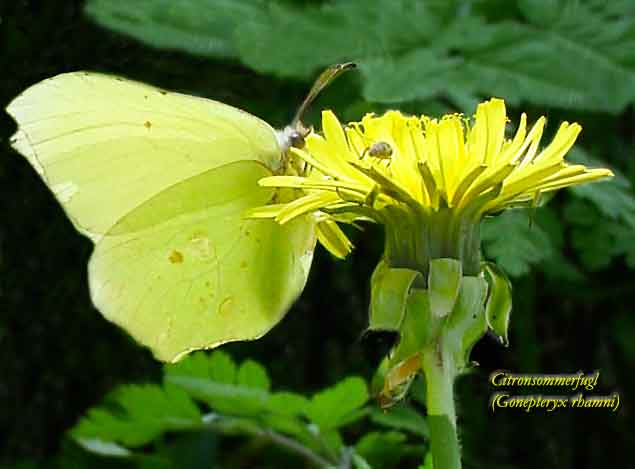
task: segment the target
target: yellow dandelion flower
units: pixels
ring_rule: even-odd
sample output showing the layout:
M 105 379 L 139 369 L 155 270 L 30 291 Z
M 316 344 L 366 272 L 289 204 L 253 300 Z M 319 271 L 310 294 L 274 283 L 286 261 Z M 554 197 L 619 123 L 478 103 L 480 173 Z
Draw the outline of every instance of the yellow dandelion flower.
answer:
M 564 158 L 582 129 L 578 123 L 563 122 L 551 142 L 540 150 L 539 146 L 546 120 L 543 116 L 528 130 L 526 114 L 522 115 L 514 138 L 506 138 L 505 129 L 508 122 L 504 100 L 494 98 L 480 104 L 472 121 L 459 114 L 446 115 L 439 119 L 404 115 L 398 111 L 389 111 L 380 117 L 369 113 L 359 121 L 342 126 L 331 110 L 322 113 L 322 134 L 313 132 L 307 137 L 305 149 L 290 149 L 293 154 L 309 166 L 302 176 L 281 175 L 264 178 L 260 182 L 261 186 L 299 189 L 297 198 L 286 203 L 273 205 L 252 211 L 250 216 L 274 218 L 278 223 L 285 223 L 303 214 L 314 213 L 318 222 L 318 238 L 337 257 L 344 257 L 352 247 L 335 223 L 371 220 L 386 225 L 388 255 L 399 264 L 421 266 L 434 257 L 474 258 L 473 250 L 479 251 L 478 225 L 482 217 L 510 207 L 536 204 L 541 194 L 562 188 L 612 176 L 609 169 L 589 169 L 583 165 L 567 163 Z

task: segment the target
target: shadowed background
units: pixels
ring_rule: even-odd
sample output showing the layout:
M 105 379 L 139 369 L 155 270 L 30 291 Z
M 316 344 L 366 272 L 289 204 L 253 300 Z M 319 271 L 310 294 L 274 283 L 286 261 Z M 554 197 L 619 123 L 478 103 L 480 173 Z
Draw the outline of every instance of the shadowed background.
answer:
M 344 75 L 319 98 L 306 119 L 318 124 L 320 108 L 332 108 L 344 119 L 359 119 L 365 112 L 396 108 L 417 113 L 472 112 L 480 97 L 505 97 L 513 117 L 526 110 L 530 121 L 545 113 L 550 135 L 562 120 L 579 121 L 584 129 L 571 159 L 616 169 L 615 180 L 564 192 L 535 213 L 530 227 L 528 212 L 512 212 L 488 221 L 483 230 L 485 255 L 501 264 L 512 278 L 514 294 L 510 347 L 505 349 L 486 336 L 471 355 L 481 366 L 458 382 L 458 411 L 466 467 L 625 467 L 634 442 L 631 369 L 635 363 L 635 317 L 632 310 L 635 261 L 635 196 L 632 191 L 635 120 L 635 7 L 632 2 L 567 1 L 379 2 L 236 2 L 212 0 L 122 2 L 105 0 L 88 2 L 17 1 L 0 7 L 1 106 L 28 86 L 64 71 L 89 70 L 121 75 L 169 89 L 216 99 L 246 110 L 279 127 L 290 120 L 316 74 L 327 64 L 348 60 L 359 61 L 361 70 Z M 85 270 L 92 244 L 78 234 L 30 165 L 7 146 L 16 124 L 3 112 L 0 139 L 0 215 L 0 461 L 10 467 L 17 462 L 82 467 L 80 451 L 64 438 L 64 431 L 117 384 L 157 379 L 161 365 L 91 307 Z M 253 357 L 267 365 L 276 386 L 303 392 L 315 391 L 351 373 L 370 378 L 387 345 L 378 337 L 361 338 L 367 322 L 368 281 L 382 251 L 382 231 L 370 226 L 364 233 L 349 231 L 357 249 L 347 261 L 335 261 L 319 248 L 306 290 L 286 318 L 262 340 L 223 347 L 236 357 Z M 488 373 L 499 368 L 520 372 L 564 373 L 600 369 L 598 394 L 620 391 L 623 401 L 618 414 L 600 410 L 561 411 L 553 414 L 488 411 Z M 231 466 L 214 443 L 207 448 L 221 467 L 252 467 L 234 456 Z

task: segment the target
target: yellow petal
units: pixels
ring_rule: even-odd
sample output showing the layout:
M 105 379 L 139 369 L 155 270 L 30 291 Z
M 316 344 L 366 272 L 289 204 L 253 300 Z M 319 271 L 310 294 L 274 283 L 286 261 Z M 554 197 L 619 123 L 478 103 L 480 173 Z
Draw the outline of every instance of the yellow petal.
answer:
M 244 212 L 243 215 L 244 218 L 275 218 L 286 205 L 287 204 L 272 204 L 270 205 L 262 206 L 249 209 Z
M 535 158 L 535 162 L 562 160 L 573 145 L 582 129 L 580 125 L 576 123 L 570 125 L 565 121 L 560 127 L 552 142 Z
M 516 154 L 523 144 L 525 140 L 526 134 L 526 127 L 527 117 L 525 113 L 522 113 L 520 122 L 516 133 L 512 141 L 511 141 L 506 145 L 503 146 L 502 152 L 500 156 L 497 160 L 498 163 L 505 163 L 510 161 L 512 156 Z
M 342 259 L 346 257 L 351 252 L 353 245 L 335 222 L 331 220 L 325 220 L 318 223 L 316 232 L 319 242 L 332 254 L 336 257 Z
M 280 211 L 276 217 L 276 222 L 283 224 L 301 215 L 318 210 L 327 206 L 331 203 L 336 202 L 340 200 L 339 196 L 335 193 L 329 192 L 319 192 L 301 197 L 286 204 L 284 208 Z

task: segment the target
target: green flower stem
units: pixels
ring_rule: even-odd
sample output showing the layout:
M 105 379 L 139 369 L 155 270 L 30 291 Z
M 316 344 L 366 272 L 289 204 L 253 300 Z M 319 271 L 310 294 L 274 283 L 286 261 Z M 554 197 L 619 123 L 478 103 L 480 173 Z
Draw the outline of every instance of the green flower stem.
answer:
M 431 448 L 434 469 L 461 469 L 460 453 L 456 427 L 456 417 L 453 388 L 456 371 L 451 355 L 445 352 L 438 342 L 436 347 L 424 350 L 422 361 L 422 366 L 426 383 L 426 403 L 428 414 L 428 423 L 430 431 Z

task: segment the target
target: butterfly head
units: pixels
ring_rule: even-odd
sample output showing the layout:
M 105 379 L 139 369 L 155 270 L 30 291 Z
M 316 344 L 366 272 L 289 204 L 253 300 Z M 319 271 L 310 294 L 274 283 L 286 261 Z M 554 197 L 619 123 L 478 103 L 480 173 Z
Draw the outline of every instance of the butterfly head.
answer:
M 291 148 L 303 149 L 305 146 L 305 139 L 311 131 L 311 128 L 308 128 L 298 121 L 295 125 L 288 125 L 281 130 L 276 132 L 279 145 L 283 154 L 287 152 Z

